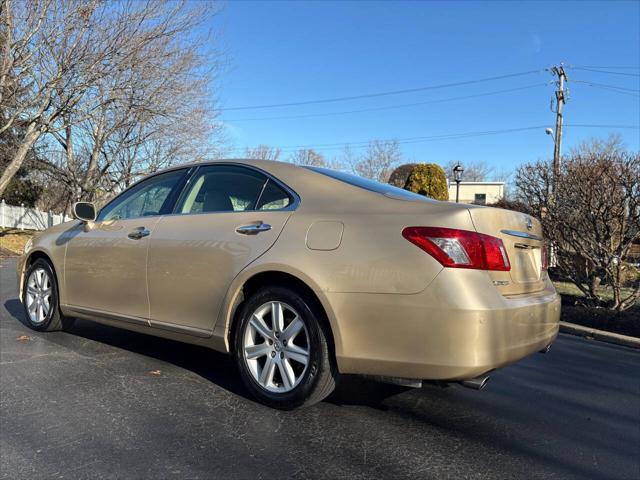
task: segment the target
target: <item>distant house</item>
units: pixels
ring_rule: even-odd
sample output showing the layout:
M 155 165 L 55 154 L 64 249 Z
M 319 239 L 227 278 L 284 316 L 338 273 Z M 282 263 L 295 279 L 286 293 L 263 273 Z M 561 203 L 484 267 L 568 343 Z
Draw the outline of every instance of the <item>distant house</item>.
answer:
M 493 204 L 504 197 L 505 186 L 505 182 L 468 182 L 460 181 L 459 199 L 460 203 L 489 204 Z M 448 180 L 449 201 L 455 201 L 456 197 L 456 181 Z

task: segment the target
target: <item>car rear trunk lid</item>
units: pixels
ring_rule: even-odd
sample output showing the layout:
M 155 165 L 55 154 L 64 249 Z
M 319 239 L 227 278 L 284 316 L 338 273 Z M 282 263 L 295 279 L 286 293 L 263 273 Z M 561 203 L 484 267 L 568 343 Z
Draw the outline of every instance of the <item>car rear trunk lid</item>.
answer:
M 477 206 L 470 206 L 469 210 L 473 224 L 478 232 L 500 238 L 503 242 L 512 268 L 507 272 L 490 271 L 494 284 L 503 295 L 517 295 L 536 292 L 544 289 L 545 283 L 545 274 L 542 268 L 542 253 L 544 242 L 542 236 L 542 228 L 540 222 L 532 216 L 519 212 L 497 208 Z

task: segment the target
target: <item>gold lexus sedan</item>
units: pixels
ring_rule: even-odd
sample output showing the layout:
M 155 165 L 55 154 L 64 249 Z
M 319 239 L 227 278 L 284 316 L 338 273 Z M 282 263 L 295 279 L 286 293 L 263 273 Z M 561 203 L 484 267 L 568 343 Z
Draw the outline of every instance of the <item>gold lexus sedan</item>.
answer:
M 524 214 L 500 209 L 435 201 L 388 185 L 327 169 L 266 161 L 232 160 L 175 167 L 140 180 L 97 212 L 92 203 L 78 203 L 73 207 L 77 220 L 53 227 L 33 238 L 18 264 L 21 297 L 30 327 L 42 331 L 65 329 L 76 317 L 203 346 L 234 355 L 241 376 L 249 391 L 263 404 L 286 409 L 320 401 L 334 389 L 339 373 L 362 374 L 399 384 L 418 385 L 425 379 L 459 383 L 481 389 L 491 371 L 549 347 L 558 333 L 560 301 L 547 274 L 547 258 L 539 221 Z

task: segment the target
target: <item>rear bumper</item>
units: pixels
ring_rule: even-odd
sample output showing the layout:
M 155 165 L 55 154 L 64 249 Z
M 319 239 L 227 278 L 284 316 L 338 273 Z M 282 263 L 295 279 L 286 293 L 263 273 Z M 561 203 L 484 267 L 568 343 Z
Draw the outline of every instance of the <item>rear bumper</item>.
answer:
M 508 297 L 500 295 L 489 279 L 487 273 L 481 271 L 444 269 L 424 292 L 414 295 L 344 294 L 328 294 L 338 327 L 336 347 L 338 366 L 340 372 L 420 379 L 443 380 L 461 380 L 475 377 L 493 369 L 507 365 L 542 349 L 553 342 L 559 331 L 560 299 L 550 281 L 546 280 L 544 290 L 531 294 Z

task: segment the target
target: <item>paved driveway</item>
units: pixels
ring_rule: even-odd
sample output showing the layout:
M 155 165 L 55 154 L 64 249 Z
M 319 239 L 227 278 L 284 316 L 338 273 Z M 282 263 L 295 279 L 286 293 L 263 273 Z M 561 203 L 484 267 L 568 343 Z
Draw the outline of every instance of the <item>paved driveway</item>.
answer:
M 22 324 L 23 312 L 17 299 L 13 260 L 0 261 L 0 477 L 6 479 L 65 478 L 439 478 L 640 478 L 640 351 L 561 335 L 548 355 L 538 354 L 495 373 L 487 389 L 477 392 L 457 386 L 446 388 L 428 386 L 418 390 L 401 389 L 348 377 L 337 393 L 326 401 L 303 411 L 279 413 L 248 400 L 229 358 L 208 350 L 81 321 L 69 333 L 35 333 Z M 26 334 L 31 340 L 16 340 Z

